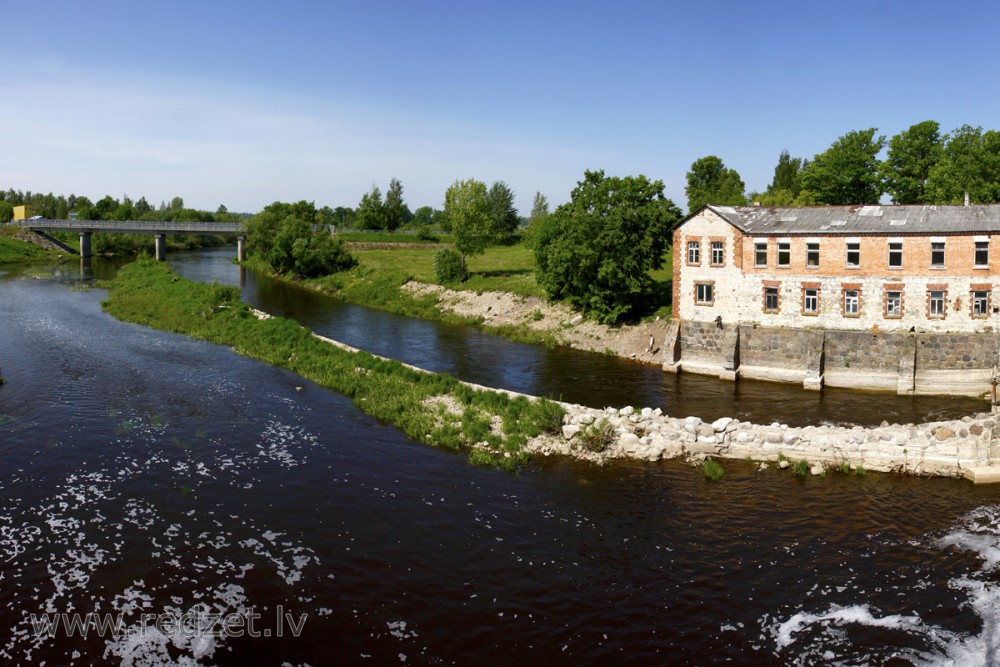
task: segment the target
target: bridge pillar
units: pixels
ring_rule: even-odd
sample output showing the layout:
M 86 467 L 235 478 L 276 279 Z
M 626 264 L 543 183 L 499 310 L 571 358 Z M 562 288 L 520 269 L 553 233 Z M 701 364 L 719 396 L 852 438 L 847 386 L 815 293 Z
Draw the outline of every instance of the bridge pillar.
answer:
M 80 254 L 81 258 L 88 258 L 92 257 L 92 248 L 91 241 L 92 233 L 89 231 L 80 231 Z
M 242 262 L 246 261 L 246 245 L 245 247 L 246 237 L 243 235 L 239 235 L 237 238 L 237 261 Z
M 166 243 L 165 245 L 166 234 L 158 233 L 155 236 L 155 256 L 157 261 L 166 261 Z

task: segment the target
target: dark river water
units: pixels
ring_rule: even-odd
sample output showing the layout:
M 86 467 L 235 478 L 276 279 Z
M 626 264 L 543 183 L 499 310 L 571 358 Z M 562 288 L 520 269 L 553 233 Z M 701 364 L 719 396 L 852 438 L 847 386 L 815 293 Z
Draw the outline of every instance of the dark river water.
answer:
M 427 448 L 356 410 L 350 400 L 222 347 L 115 321 L 100 310 L 101 290 L 82 287 L 77 267 L 14 269 L 0 281 L 0 527 L 0 663 L 43 665 L 634 664 L 638 665 L 997 664 L 1000 641 L 1000 490 L 956 480 L 879 475 L 798 479 L 788 473 L 727 461 L 724 480 L 708 484 L 698 470 L 677 462 L 618 464 L 601 468 L 568 460 L 535 460 L 517 476 L 467 465 L 465 456 Z M 670 414 L 748 415 L 759 421 L 904 421 L 983 408 L 981 403 L 829 392 L 819 396 L 785 387 L 672 376 L 603 357 L 517 345 L 475 332 L 376 314 L 245 274 L 229 263 L 230 251 L 170 257 L 181 274 L 242 285 L 249 301 L 354 345 L 475 381 L 592 404 L 663 406 Z M 113 628 L 66 631 L 73 619 L 113 623 Z M 192 624 L 210 625 L 224 618 L 229 632 L 195 632 Z

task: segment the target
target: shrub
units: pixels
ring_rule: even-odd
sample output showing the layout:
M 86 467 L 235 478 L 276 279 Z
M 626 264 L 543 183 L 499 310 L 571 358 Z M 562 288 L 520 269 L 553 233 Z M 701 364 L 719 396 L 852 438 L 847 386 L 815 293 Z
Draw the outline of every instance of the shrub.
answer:
M 794 474 L 800 477 L 805 477 L 809 473 L 810 469 L 809 463 L 805 460 L 798 460 L 792 464 L 792 470 Z
M 712 459 L 706 459 L 703 463 L 702 468 L 705 479 L 709 481 L 717 481 L 723 477 L 725 473 L 724 469 L 719 463 Z
M 576 436 L 582 446 L 587 450 L 593 452 L 603 452 L 614 440 L 615 434 L 613 425 L 606 418 L 598 422 L 585 426 Z
M 463 281 L 467 278 L 462 262 L 461 255 L 455 250 L 448 248 L 442 248 L 436 252 L 433 264 L 436 278 L 439 283 L 444 284 L 459 282 Z

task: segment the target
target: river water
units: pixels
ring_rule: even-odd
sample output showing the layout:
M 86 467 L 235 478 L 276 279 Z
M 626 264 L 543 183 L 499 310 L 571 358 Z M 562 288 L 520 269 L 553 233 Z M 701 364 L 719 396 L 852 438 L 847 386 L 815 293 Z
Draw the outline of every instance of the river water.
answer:
M 229 349 L 115 321 L 100 310 L 101 290 L 87 288 L 75 268 L 13 270 L 0 283 L 0 523 L 0 659 L 16 664 L 228 665 L 457 664 L 995 664 L 1000 636 L 1000 490 L 955 480 L 878 475 L 800 478 L 729 461 L 723 481 L 707 484 L 697 470 L 678 462 L 618 464 L 600 468 L 568 460 L 535 460 L 517 476 L 468 466 L 464 456 L 427 448 L 356 410 L 350 401 L 283 371 L 234 354 Z M 514 345 L 477 332 L 361 312 L 238 270 L 223 251 L 170 258 L 183 275 L 243 285 L 246 300 L 349 343 L 479 382 L 595 404 L 661 405 L 671 414 L 740 414 L 798 422 L 893 419 L 982 408 L 976 403 L 825 392 L 821 396 L 765 384 L 746 390 L 704 379 L 692 383 L 603 357 Z M 109 614 L 121 631 L 69 635 L 64 625 L 46 633 L 39 622 L 62 612 Z M 169 623 L 213 620 L 229 613 L 230 635 L 216 637 Z

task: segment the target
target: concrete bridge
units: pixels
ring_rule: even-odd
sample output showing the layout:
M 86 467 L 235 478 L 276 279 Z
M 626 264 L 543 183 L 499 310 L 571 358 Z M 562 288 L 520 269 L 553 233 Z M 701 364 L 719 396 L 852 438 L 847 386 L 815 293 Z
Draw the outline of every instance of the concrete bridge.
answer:
M 80 240 L 80 254 L 82 258 L 92 257 L 91 239 L 93 232 L 111 233 L 151 234 L 155 236 L 155 252 L 157 260 L 164 261 L 166 257 L 166 245 L 165 240 L 167 234 L 187 234 L 233 236 L 237 236 L 237 257 L 239 261 L 245 261 L 245 246 L 246 234 L 241 222 L 161 222 L 139 221 L 64 220 L 63 220 L 33 219 L 14 222 L 27 229 L 38 232 L 63 231 L 78 231 Z

